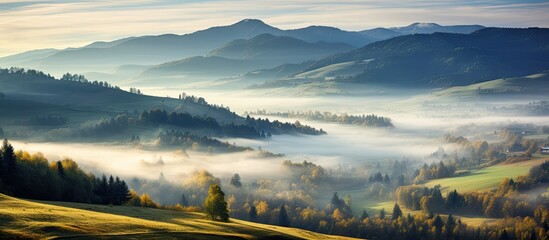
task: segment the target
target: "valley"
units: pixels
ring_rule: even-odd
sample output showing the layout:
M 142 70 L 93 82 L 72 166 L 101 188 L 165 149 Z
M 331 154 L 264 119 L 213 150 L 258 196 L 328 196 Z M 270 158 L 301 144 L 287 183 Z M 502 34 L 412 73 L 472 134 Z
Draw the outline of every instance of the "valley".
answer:
M 511 27 L 460 23 L 444 25 L 430 22 L 416 22 L 398 27 L 363 26 L 351 30 L 329 26 L 305 24 L 292 25 L 292 19 L 272 25 L 258 19 L 245 18 L 226 25 L 217 24 L 187 32 L 136 34 L 62 48 L 35 49 L 0 58 L 0 138 L 5 139 L 0 145 L 0 238 L 33 239 L 79 238 L 84 239 L 472 239 L 546 239 L 549 234 L 549 94 L 549 29 L 544 26 Z M 137 8 L 146 11 L 150 6 L 144 3 Z M 4 9 L 20 9 L 16 3 Z

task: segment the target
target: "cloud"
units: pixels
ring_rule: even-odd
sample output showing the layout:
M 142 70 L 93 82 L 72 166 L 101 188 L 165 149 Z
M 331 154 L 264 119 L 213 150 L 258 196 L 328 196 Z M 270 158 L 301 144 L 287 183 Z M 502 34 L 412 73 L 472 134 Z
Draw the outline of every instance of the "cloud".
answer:
M 381 26 L 401 26 L 416 22 L 435 22 L 443 24 L 482 24 L 490 26 L 508 26 L 515 27 L 538 26 L 547 27 L 549 23 L 547 12 L 549 5 L 546 1 L 435 1 L 422 0 L 406 1 L 345 0 L 341 1 L 325 0 L 314 1 L 310 0 L 293 1 L 241 0 L 234 1 L 222 0 L 198 1 L 149 0 L 129 1 L 78 1 L 74 0 L 54 1 L 27 1 L 7 0 L 0 4 L 0 50 L 0 56 L 38 48 L 57 48 L 76 47 L 100 40 L 112 40 L 129 36 L 171 33 L 183 34 L 213 26 L 231 24 L 245 18 L 259 18 L 270 24 L 284 29 L 304 27 L 311 25 L 328 25 L 350 30 L 361 30 Z

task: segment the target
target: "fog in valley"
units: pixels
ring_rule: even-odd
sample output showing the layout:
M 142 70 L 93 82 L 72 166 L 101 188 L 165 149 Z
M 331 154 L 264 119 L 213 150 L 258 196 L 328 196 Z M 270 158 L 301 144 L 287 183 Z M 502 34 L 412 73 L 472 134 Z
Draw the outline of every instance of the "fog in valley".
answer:
M 353 187 L 360 186 L 360 181 L 380 170 L 377 166 L 382 165 L 381 172 L 387 172 L 393 162 L 405 160 L 412 164 L 410 171 L 418 168 L 425 163 L 430 164 L 441 160 L 431 156 L 441 149 L 447 153 L 458 152 L 460 147 L 444 141 L 443 134 L 466 137 L 472 141 L 502 142 L 504 138 L 494 133 L 508 126 L 516 124 L 532 124 L 540 126 L 547 123 L 547 117 L 525 116 L 492 116 L 477 106 L 474 117 L 455 118 L 449 110 L 446 117 L 436 117 L 429 115 L 429 111 L 421 108 L 421 103 L 414 100 L 414 95 L 392 94 L 380 94 L 383 96 L 360 97 L 317 96 L 313 97 L 278 96 L 262 96 L 248 92 L 195 91 L 188 94 L 205 96 L 209 103 L 223 105 L 244 117 L 250 112 L 251 116 L 293 123 L 297 121 L 301 124 L 324 130 L 328 134 L 315 136 L 299 134 L 275 135 L 268 139 L 257 139 L 216 137 L 223 142 L 264 150 L 285 156 L 268 158 L 258 156 L 255 151 L 250 151 L 231 153 L 206 153 L 183 148 L 157 149 L 155 139 L 144 139 L 139 146 L 129 145 L 122 141 L 98 143 L 44 143 L 28 141 L 12 141 L 15 148 L 33 153 L 42 152 L 48 159 L 56 161 L 65 158 L 71 158 L 83 168 L 99 176 L 103 174 L 109 175 L 114 173 L 127 179 L 139 179 L 153 181 L 161 180 L 177 188 L 181 187 L 194 173 L 205 170 L 222 179 L 222 184 L 226 184 L 233 174 L 238 173 L 242 178 L 244 184 L 255 184 L 260 179 L 286 179 L 292 174 L 282 167 L 282 161 L 289 160 L 296 163 L 307 161 L 323 167 L 329 171 L 336 171 L 348 178 L 356 177 L 359 183 Z M 255 114 L 257 109 L 269 112 L 307 111 L 327 111 L 338 114 L 361 115 L 374 114 L 391 118 L 394 128 L 375 128 L 269 115 Z M 174 96 L 184 89 L 146 89 L 157 96 Z M 178 196 L 170 198 L 152 193 L 152 198 L 162 203 L 173 204 Z M 468 156 L 464 153 L 459 152 L 458 156 Z M 358 168 L 360 173 L 355 175 Z
M 519 28 L 475 25 L 443 25 L 420 21 L 406 26 L 351 30 L 315 25 L 286 29 L 247 17 L 229 25 L 216 25 L 191 33 L 170 32 L 92 42 L 86 45 L 57 49 L 37 49 L 0 58 L 0 139 L 5 139 L 0 147 L 0 238 L 105 237 L 220 239 L 329 239 L 343 236 L 371 239 L 547 239 L 549 231 L 549 29 L 536 27 Z M 95 226 L 72 222 L 86 214 L 69 214 L 44 210 L 47 203 L 108 215 L 108 222 L 98 218 Z M 0 13 L 26 7 L 36 3 L 12 4 L 5 11 L 0 2 Z M 158 4 L 150 2 L 136 9 L 145 10 Z M 326 11 L 342 3 L 326 3 Z M 126 231 L 111 230 L 113 225 Z M 273 9 L 275 15 L 286 10 Z M 142 22 L 156 23 L 145 17 Z

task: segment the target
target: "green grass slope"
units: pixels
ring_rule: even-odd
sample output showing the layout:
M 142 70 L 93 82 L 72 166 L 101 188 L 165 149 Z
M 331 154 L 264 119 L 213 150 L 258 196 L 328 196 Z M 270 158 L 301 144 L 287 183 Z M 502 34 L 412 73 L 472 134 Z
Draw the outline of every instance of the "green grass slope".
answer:
M 32 201 L 19 199 L 0 194 L 0 238 L 24 238 L 56 239 L 60 238 L 103 239 L 107 238 L 122 239 L 261 239 L 351 239 L 343 237 L 326 235 L 298 229 L 261 224 L 232 219 L 229 223 L 215 222 L 207 219 L 203 214 L 177 211 L 124 206 L 113 206 L 58 202 Z
M 444 192 L 452 191 L 455 189 L 460 192 L 486 191 L 494 188 L 505 178 L 516 178 L 522 175 L 527 175 L 529 171 L 533 166 L 538 165 L 545 161 L 549 160 L 546 156 L 545 158 L 535 158 L 531 160 L 509 164 L 504 163 L 476 170 L 464 175 L 455 177 L 432 180 L 424 184 L 426 187 L 433 187 L 437 185 L 441 185 L 441 190 Z
M 433 93 L 432 95 L 439 98 L 447 98 L 460 99 L 477 98 L 500 97 L 504 97 L 520 95 L 537 95 L 542 96 L 546 95 L 549 90 L 549 73 L 547 72 L 521 77 L 511 78 L 504 78 L 470 85 L 453 87 Z

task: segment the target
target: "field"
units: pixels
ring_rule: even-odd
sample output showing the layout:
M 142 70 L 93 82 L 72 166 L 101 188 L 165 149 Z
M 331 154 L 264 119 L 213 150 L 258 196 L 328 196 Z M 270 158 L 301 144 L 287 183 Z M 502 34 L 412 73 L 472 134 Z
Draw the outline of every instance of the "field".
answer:
M 539 157 L 527 161 L 510 164 L 501 164 L 473 171 L 466 175 L 450 178 L 440 179 L 429 181 L 423 185 L 430 187 L 441 184 L 443 193 L 446 193 L 455 189 L 459 192 L 484 191 L 489 190 L 497 186 L 503 178 L 515 178 L 522 175 L 526 175 L 531 167 L 540 164 L 544 161 L 548 161 L 549 157 Z M 390 216 L 395 203 L 392 199 L 388 201 L 370 197 L 366 197 L 368 189 L 361 188 L 345 191 L 340 191 L 338 196 L 343 197 L 349 193 L 352 197 L 352 208 L 355 214 L 360 214 L 365 208 L 370 216 L 378 216 L 380 209 L 385 209 L 387 216 Z M 498 219 L 477 216 L 454 216 L 459 218 L 465 223 L 472 226 L 478 226 L 484 223 L 492 222 Z M 418 211 L 413 211 L 401 207 L 404 214 L 412 214 L 420 212 Z
M 495 187 L 505 178 L 515 178 L 522 175 L 526 175 L 531 167 L 540 164 L 544 161 L 549 160 L 546 156 L 545 158 L 536 158 L 532 160 L 510 164 L 500 164 L 472 171 L 466 175 L 449 178 L 440 179 L 429 181 L 423 185 L 430 187 L 441 185 L 441 191 L 446 192 L 452 191 L 455 189 L 459 192 L 486 191 Z
M 0 194 L 0 238 L 20 238 L 24 239 L 47 238 L 68 238 L 97 239 L 105 238 L 132 239 L 227 239 L 346 239 L 342 237 L 325 235 L 303 230 L 255 223 L 232 219 L 229 223 L 214 222 L 207 219 L 203 214 L 177 211 L 124 206 L 113 206 L 58 202 L 32 201 L 19 199 Z

